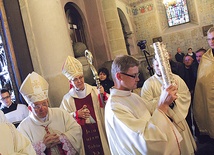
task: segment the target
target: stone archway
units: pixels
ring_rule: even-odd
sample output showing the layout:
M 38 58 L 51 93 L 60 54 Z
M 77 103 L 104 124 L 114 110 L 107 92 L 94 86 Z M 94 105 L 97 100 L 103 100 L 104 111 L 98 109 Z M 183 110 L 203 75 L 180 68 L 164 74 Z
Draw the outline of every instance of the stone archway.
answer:
M 122 29 L 123 33 L 126 46 L 127 51 L 130 56 L 131 54 L 130 45 L 129 40 L 130 36 L 132 33 L 129 26 L 128 22 L 125 15 L 121 9 L 117 8 L 119 17 L 120 19 Z
M 80 13 L 80 9 L 76 5 L 75 3 L 70 2 L 68 3 L 64 6 L 64 8 L 67 20 L 69 27 L 69 31 L 71 39 L 73 43 L 80 42 L 84 43 L 85 45 L 86 43 L 85 30 L 84 25 L 85 25 L 81 15 Z

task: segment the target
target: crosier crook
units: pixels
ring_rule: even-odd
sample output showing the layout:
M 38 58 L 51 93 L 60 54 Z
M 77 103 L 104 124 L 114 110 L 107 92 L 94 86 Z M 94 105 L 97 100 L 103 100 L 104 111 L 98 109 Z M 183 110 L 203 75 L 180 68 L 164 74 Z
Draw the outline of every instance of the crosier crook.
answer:
M 93 56 L 89 50 L 85 50 L 85 56 L 92 72 L 93 73 L 94 79 L 96 82 L 97 88 L 100 88 L 100 85 L 99 76 L 95 68 L 92 63 Z M 103 95 L 104 94 L 100 93 L 100 97 L 101 103 L 103 106 L 104 108 L 105 105 L 103 99 Z

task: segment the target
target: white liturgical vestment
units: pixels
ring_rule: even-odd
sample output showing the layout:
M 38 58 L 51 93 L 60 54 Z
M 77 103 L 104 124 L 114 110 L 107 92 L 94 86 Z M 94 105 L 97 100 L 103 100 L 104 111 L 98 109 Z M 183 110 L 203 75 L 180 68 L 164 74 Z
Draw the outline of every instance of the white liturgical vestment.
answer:
M 0 154 L 3 155 L 36 155 L 36 153 L 30 141 L 25 136 L 18 132 L 14 125 L 13 125 L 10 123 L 0 123 L 0 133 L 1 137 L 0 144 Z
M 185 119 L 187 115 L 189 109 L 191 98 L 189 90 L 184 81 L 178 76 L 174 74 L 173 75 L 173 76 L 175 80 L 178 87 L 178 91 L 177 94 L 178 98 L 175 100 L 175 104 L 172 110 L 170 107 L 168 110 L 168 114 L 169 116 L 173 121 L 176 127 L 179 131 L 183 138 L 181 142 L 181 154 L 184 155 L 190 155 L 194 154 L 194 150 L 196 149 L 196 145 L 187 123 Z M 158 105 L 159 98 L 160 98 L 163 81 L 162 82 L 162 77 L 160 77 L 155 74 L 144 82 L 144 84 L 141 90 L 141 96 L 144 102 L 149 110 L 152 115 Z
M 105 120 L 106 130 L 111 152 L 114 155 L 172 155 L 176 155 L 180 154 L 180 142 L 182 138 L 178 131 L 173 124 L 163 112 L 159 110 L 154 111 L 153 115 L 148 111 L 142 99 L 139 95 L 135 94 L 130 91 L 119 90 L 112 88 L 110 91 L 110 96 L 108 99 L 105 109 Z
M 57 108 L 48 108 L 48 115 L 47 120 L 43 122 L 36 118 L 34 114 L 31 111 L 28 117 L 22 121 L 18 127 L 18 130 L 22 133 L 29 138 L 33 145 L 38 154 L 38 152 L 42 152 L 41 153 L 45 151 L 46 147 L 43 142 L 43 139 L 47 132 L 46 133 L 45 127 L 47 127 L 50 132 L 53 133 L 66 136 L 65 140 L 69 139 L 68 140 L 75 150 L 77 152 L 79 152 L 81 145 L 81 140 L 82 134 L 80 126 L 77 123 L 67 112 L 61 109 Z M 60 138 L 60 140 L 63 144 L 64 145 L 63 141 Z M 71 151 L 72 153 L 72 150 L 65 150 L 67 151 Z M 65 147 L 61 147 L 63 148 L 67 149 Z
M 4 110 L 5 116 L 9 122 L 13 124 L 17 127 L 21 121 L 29 115 L 29 111 L 26 105 L 22 104 L 13 103 L 9 106 L 11 107 L 8 107 L 4 106 L 2 110 L 3 112 Z M 17 109 L 12 109 L 15 107 Z

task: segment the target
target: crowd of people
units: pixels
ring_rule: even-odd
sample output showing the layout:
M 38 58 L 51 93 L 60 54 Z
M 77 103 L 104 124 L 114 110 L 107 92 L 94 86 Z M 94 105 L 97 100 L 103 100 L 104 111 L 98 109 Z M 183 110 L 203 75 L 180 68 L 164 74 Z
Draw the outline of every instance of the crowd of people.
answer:
M 139 80 L 139 70 L 140 64 L 138 60 L 132 56 L 126 55 L 121 55 L 116 57 L 113 62 L 111 68 L 112 81 L 110 80 L 108 69 L 102 67 L 98 71 L 100 86 L 92 86 L 84 82 L 83 66 L 75 57 L 68 56 L 62 68 L 62 73 L 69 81 L 71 87 L 69 91 L 65 94 L 59 107 L 55 108 L 49 107 L 48 89 L 49 85 L 47 81 L 40 75 L 35 72 L 30 73 L 23 82 L 19 90 L 28 105 L 20 104 L 12 101 L 10 91 L 6 89 L 1 89 L 0 130 L 4 140 L 0 142 L 0 155 L 6 154 L 55 155 L 85 155 L 111 155 L 135 155 L 133 154 L 164 155 L 175 154 L 188 155 L 213 154 L 214 150 L 212 146 L 210 150 L 202 151 L 197 147 L 198 141 L 202 140 L 205 134 L 213 147 L 214 135 L 213 109 L 214 67 L 214 26 L 207 32 L 207 39 L 210 49 L 206 51 L 205 49 L 199 49 L 194 53 L 190 47 L 185 55 L 179 46 L 173 62 L 171 54 L 169 52 L 169 62 L 176 84 L 163 87 L 162 73 L 158 62 L 155 57 L 153 60 L 153 68 L 156 73 L 146 80 L 142 86 L 140 96 L 132 91 L 137 88 Z
M 178 75 L 183 79 L 187 86 L 191 95 L 191 102 L 188 113 L 186 117 L 186 120 L 193 135 L 195 139 L 198 144 L 207 144 L 204 146 L 209 146 L 197 151 L 198 154 L 214 154 L 214 149 L 212 149 L 214 146 L 214 135 L 213 137 L 214 130 L 212 118 L 213 114 L 212 99 L 213 101 L 213 66 L 214 58 L 213 60 L 214 52 L 214 27 L 211 27 L 207 33 L 207 41 L 210 47 L 208 50 L 201 48 L 194 52 L 193 53 L 192 48 L 189 48 L 187 53 L 182 52 L 181 48 L 179 47 L 175 56 L 176 61 L 170 60 L 174 62 L 172 63 L 170 62 L 171 67 L 173 72 Z M 177 68 L 173 67 L 176 66 Z
M 202 48 L 199 49 L 195 52 L 192 51 L 192 48 L 188 48 L 188 50 L 186 54 L 183 52 L 182 51 L 180 47 L 177 48 L 177 54 L 176 52 L 175 59 L 177 61 L 173 61 L 170 53 L 170 64 L 172 72 L 180 77 L 185 83 L 190 93 L 191 98 L 190 103 L 190 105 L 187 116 L 186 115 L 186 120 L 193 135 L 196 140 L 199 140 L 200 136 L 200 132 L 199 131 L 198 126 L 195 121 L 193 113 L 193 101 L 195 89 L 195 84 L 196 86 L 198 68 L 200 61 L 203 55 L 206 51 L 206 49 Z

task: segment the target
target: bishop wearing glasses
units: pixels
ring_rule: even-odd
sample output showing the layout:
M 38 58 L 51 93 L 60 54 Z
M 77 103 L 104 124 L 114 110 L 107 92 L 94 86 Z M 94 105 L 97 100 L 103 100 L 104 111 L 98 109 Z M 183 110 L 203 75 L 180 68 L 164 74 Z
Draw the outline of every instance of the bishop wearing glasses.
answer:
M 87 154 L 99 154 L 106 155 L 110 154 L 105 130 L 104 121 L 104 108 L 103 104 L 99 102 L 100 93 L 102 93 L 105 101 L 107 98 L 106 94 L 104 91 L 103 86 L 99 89 L 84 82 L 83 67 L 81 63 L 75 57 L 68 56 L 63 66 L 62 72 L 68 79 L 72 87 L 66 95 L 64 96 L 60 107 L 64 109 L 70 113 L 72 117 L 76 119 L 76 120 L 81 126 L 83 134 L 83 146 L 82 150 L 80 154 L 82 155 Z
M 24 120 L 20 124 L 18 128 L 19 131 L 29 138 L 37 154 L 42 155 L 46 154 L 51 155 L 78 154 L 81 146 L 81 140 L 82 134 L 81 129 L 77 122 L 66 111 L 59 108 L 49 108 L 48 106 L 49 102 L 48 97 L 48 84 L 46 80 L 35 72 L 28 75 L 22 84 L 20 88 L 20 92 L 28 104 L 28 108 L 30 112 L 29 116 Z

